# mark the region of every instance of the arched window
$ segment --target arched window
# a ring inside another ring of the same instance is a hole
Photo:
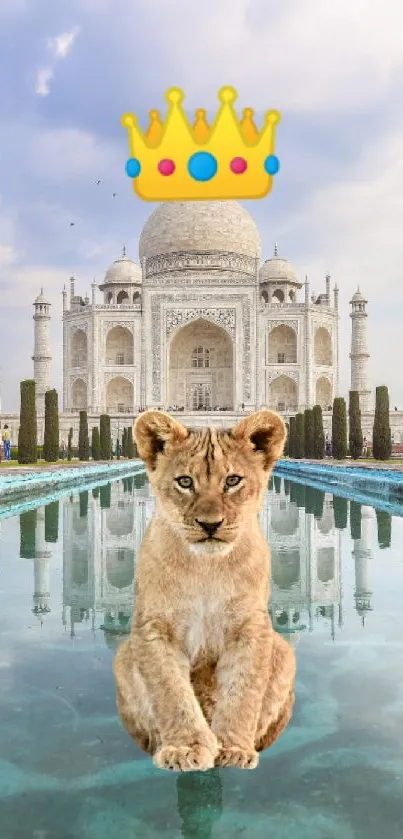
[[[210,350],[206,348],[202,347],[198,347],[193,350],[192,355],[192,367],[197,368],[210,368]]]

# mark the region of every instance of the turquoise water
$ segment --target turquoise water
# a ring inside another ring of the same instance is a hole
[[[403,518],[275,478],[261,520],[273,548],[271,613],[275,624],[296,646],[298,664],[296,708],[290,725],[273,747],[262,754],[259,767],[251,773],[229,768],[204,774],[177,775],[158,771],[131,741],[118,720],[111,666],[115,649],[130,626],[135,554],[153,507],[145,478],[138,476],[90,492],[74,493],[49,506],[2,520],[0,536],[0,839],[153,839],[157,837],[276,839],[397,839],[403,836]]]

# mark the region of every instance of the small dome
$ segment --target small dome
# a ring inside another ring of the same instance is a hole
[[[360,291],[359,289],[359,287],[353,296],[351,301],[349,302],[361,302],[365,303],[367,302],[365,298]]]
[[[260,237],[258,229],[251,215],[237,201],[196,201],[194,202],[172,202],[160,204],[153,212],[147,221],[141,233],[139,248],[140,260],[171,253],[202,252],[206,253],[221,252],[249,256],[255,258],[260,256]]]
[[[277,255],[277,247],[276,245],[274,256],[264,262],[259,273],[259,279],[261,283],[269,282],[286,281],[294,283],[298,283],[294,269],[288,260]]]
[[[141,268],[131,259],[126,254],[126,249],[123,248],[122,256],[111,265],[106,272],[103,285],[118,284],[140,284],[142,280],[142,275]]]
[[[37,304],[51,305],[49,300],[48,299],[44,294],[43,289],[41,289],[40,293],[36,298],[34,302],[35,306]]]

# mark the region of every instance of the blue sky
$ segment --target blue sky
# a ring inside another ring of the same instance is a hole
[[[403,6],[399,0],[341,0],[325,3],[319,0],[203,0],[203,4],[180,0],[0,0],[0,357],[2,410],[19,410],[19,380],[32,376],[33,300],[42,285],[52,302],[53,383],[61,392],[61,290],[74,270],[79,293],[89,292],[93,276],[99,281],[124,244],[136,259],[140,230],[153,206],[136,200],[124,171],[128,141],[118,119],[125,110],[135,111],[144,122],[150,107],[164,108],[163,91],[176,84],[185,89],[187,107],[217,108],[217,89],[228,82],[238,89],[240,107],[253,106],[258,115],[275,106],[282,114],[277,150],[282,167],[269,198],[246,204],[260,227],[264,257],[271,256],[275,239],[302,279],[307,273],[313,291],[322,291],[327,270],[340,287],[341,391],[346,395],[349,385],[350,299],[358,284],[368,298],[372,383],[389,385],[392,403],[403,407],[403,380],[400,369],[402,320],[403,112],[401,108],[403,75]]]

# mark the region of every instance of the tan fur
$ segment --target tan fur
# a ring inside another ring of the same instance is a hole
[[[135,607],[131,636],[118,650],[114,664],[119,714],[129,733],[143,750],[153,755],[157,767],[179,771],[206,770],[216,765],[254,769],[258,762],[258,752],[272,744],[290,720],[294,701],[295,657],[292,647],[273,630],[267,608],[269,595],[270,550],[259,526],[258,516],[271,469],[282,453],[286,434],[284,422],[275,412],[260,411],[242,420],[233,430],[224,431],[211,429],[189,430],[163,412],[147,411],[136,420],[135,435],[138,450],[145,463],[156,499],[156,511],[146,533],[138,555]],[[191,480],[192,486],[180,486],[177,479]],[[207,528],[215,523],[217,529],[210,539]],[[240,476],[243,481],[234,487],[234,479],[227,476]]]

